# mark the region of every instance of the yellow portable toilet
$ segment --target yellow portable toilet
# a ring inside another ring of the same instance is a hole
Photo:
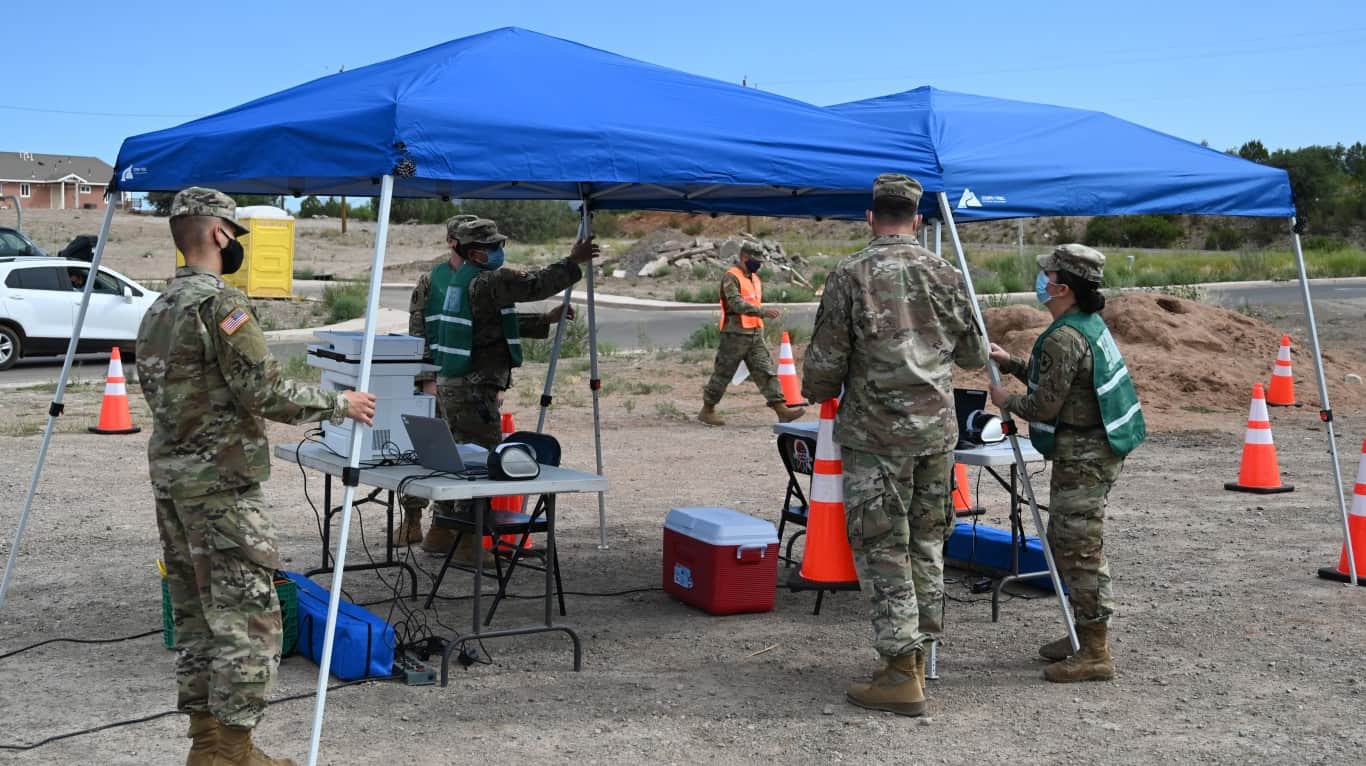
[[[292,298],[292,268],[295,238],[295,219],[286,211],[276,207],[264,206],[237,207],[237,221],[251,232],[242,238],[244,261],[238,272],[222,277],[226,282],[240,289],[252,298]],[[184,266],[183,255],[177,250],[177,266]]]

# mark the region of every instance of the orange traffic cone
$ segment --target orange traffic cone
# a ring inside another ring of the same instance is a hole
[[[1258,383],[1253,386],[1252,398],[1238,481],[1224,484],[1225,489],[1262,494],[1290,492],[1294,486],[1282,484],[1262,385]]]
[[[858,577],[847,535],[843,497],[843,476],[840,448],[833,438],[833,423],[839,405],[836,400],[826,400],[822,405],[812,477],[805,548],[801,566],[788,583],[791,590],[853,590],[858,588]]]
[[[1266,399],[1267,404],[1273,406],[1295,406],[1295,399],[1291,357],[1291,342],[1289,334],[1282,337],[1269,388]]]
[[[955,463],[954,468],[952,493],[955,514],[963,511],[963,515],[975,513],[980,510],[972,506],[970,490],[966,466],[961,463]]]
[[[490,498],[490,510],[497,511],[520,512],[523,505],[523,497],[519,495],[506,495]],[[513,414],[504,412],[501,417],[501,432],[504,439],[516,431]],[[515,548],[520,535],[513,534],[501,535],[501,543],[508,548]],[[492,549],[493,545],[491,537],[485,535],[482,546],[486,549]],[[524,547],[528,548],[533,547],[529,537]]]
[[[795,366],[794,356],[788,331],[783,331],[781,338],[777,375],[784,395],[786,405],[790,407],[803,406],[807,405],[801,394],[801,384]]]
[[[1366,585],[1366,440],[1363,440],[1362,453],[1353,493],[1353,500],[1348,521],[1348,533],[1350,537],[1352,552],[1358,584]],[[1320,577],[1342,582],[1350,582],[1349,573],[1351,569],[1346,541],[1344,542],[1337,568],[1321,568],[1318,572]]]
[[[97,426],[89,427],[89,432],[104,434],[130,434],[140,432],[140,427],[132,425],[129,403],[119,347],[115,346],[112,350],[107,376],[106,387]]]

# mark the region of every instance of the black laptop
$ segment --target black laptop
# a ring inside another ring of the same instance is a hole
[[[444,419],[403,414],[402,420],[420,465],[431,470],[455,474],[485,474],[487,470],[486,465],[468,464],[461,457],[458,445],[450,431],[449,426]]]

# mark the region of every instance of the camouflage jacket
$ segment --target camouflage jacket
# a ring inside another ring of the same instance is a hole
[[[726,307],[724,323],[721,331],[731,333],[754,334],[762,332],[762,328],[742,328],[740,315],[756,316],[762,317],[763,313],[762,308],[747,302],[741,297],[740,283],[736,276],[728,272],[722,275],[720,287],[721,298]]]
[[[1061,428],[1089,429],[1098,427],[1103,422],[1093,380],[1093,364],[1090,344],[1080,331],[1068,326],[1059,326],[1047,335],[1039,352],[1039,380],[1036,388],[1024,395],[1011,395],[1002,408],[1006,412],[1031,421],[1050,421],[1057,417]],[[1028,386],[1029,358],[1014,357],[1002,367],[1002,372],[1014,375]],[[1068,311],[1079,311],[1074,307]]]
[[[983,367],[988,359],[960,273],[952,265],[919,246],[912,235],[876,236],[864,249],[841,262],[827,277],[810,344],[804,357],[802,395],[809,401],[818,402],[839,396],[843,386],[844,396],[835,425],[837,442],[875,454],[909,456],[951,451],[958,439],[952,392],[952,363],[967,368]]]
[[[566,259],[545,267],[526,271],[505,267],[486,272],[475,278],[468,288],[474,326],[471,371],[462,379],[470,383],[495,385],[503,391],[510,387],[512,363],[502,326],[501,309],[520,302],[544,300],[566,289],[581,278],[582,272],[578,264]],[[420,276],[410,299],[409,335],[426,338],[425,308],[430,292],[431,273]],[[548,338],[550,325],[541,313],[518,314],[520,335],[524,338]],[[418,383],[434,379],[432,374],[418,375]],[[424,362],[432,363],[430,348],[424,354]]]
[[[270,470],[269,447],[263,417],[289,424],[343,417],[347,403],[340,393],[283,379],[279,365],[269,352],[263,332],[251,312],[248,297],[213,274],[193,267],[180,267],[166,291],[149,308],[140,325],[136,343],[136,366],[153,423],[148,449],[150,477],[156,497],[183,499],[246,486],[267,480]]]

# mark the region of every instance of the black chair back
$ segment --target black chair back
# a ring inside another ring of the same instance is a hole
[[[538,463],[549,466],[560,466],[562,454],[560,445],[557,439],[549,434],[526,431],[516,431],[503,439],[504,443],[513,442],[525,444],[535,453]]]

